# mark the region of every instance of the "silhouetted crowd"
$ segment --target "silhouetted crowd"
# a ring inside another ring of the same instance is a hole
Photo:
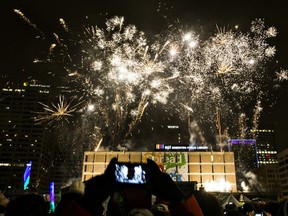
[[[3,193],[0,193],[0,216],[100,216],[104,215],[111,216],[204,216],[266,216],[288,216],[288,199],[281,202],[273,202],[260,205],[254,202],[247,202],[243,205],[237,206],[233,203],[227,203],[224,209],[220,204],[217,198],[213,195],[203,190],[197,191],[193,191],[189,196],[185,196],[168,174],[161,172],[157,164],[153,161],[148,159],[147,162],[149,170],[149,184],[145,185],[135,185],[117,184],[114,177],[115,173],[115,165],[117,162],[117,158],[113,158],[106,169],[104,174],[96,176],[84,182],[85,186],[84,193],[70,191],[62,194],[61,201],[57,203],[55,211],[51,212],[50,204],[41,195],[33,194],[27,194],[8,199]],[[156,197],[153,202],[151,196]]]

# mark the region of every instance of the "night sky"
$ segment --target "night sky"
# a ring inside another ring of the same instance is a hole
[[[170,25],[179,22],[183,26],[192,26],[198,31],[206,32],[210,35],[216,30],[215,26],[226,27],[232,27],[238,24],[241,29],[247,29],[255,18],[264,18],[265,24],[276,27],[278,31],[277,37],[270,42],[275,45],[277,50],[276,56],[277,64],[273,70],[277,67],[288,68],[288,16],[287,9],[288,3],[282,0],[277,0],[266,2],[257,0],[251,1],[246,0],[238,1],[232,1],[176,0],[172,1],[146,0],[106,0],[104,1],[94,0],[1,0],[0,5],[1,42],[0,61],[0,71],[2,84],[8,80],[23,81],[30,77],[41,80],[47,79],[47,73],[36,68],[32,64],[33,59],[43,55],[43,50],[46,50],[52,38],[51,32],[58,32],[60,29],[59,22],[59,18],[63,18],[70,27],[74,29],[81,28],[82,24],[88,19],[90,23],[99,24],[104,23],[104,20],[115,15],[125,17],[125,23],[135,24],[138,29],[142,30],[148,34],[156,34]],[[278,89],[273,89],[273,98],[269,101],[274,101],[273,107],[269,104],[264,105],[264,111],[261,118],[260,127],[273,128],[276,133],[276,143],[279,149],[287,147],[286,134],[288,131],[288,107],[287,103],[288,95],[287,81],[283,81]],[[14,14],[13,9],[19,9],[44,33],[45,38],[39,37],[39,32],[30,26],[15,13]]]

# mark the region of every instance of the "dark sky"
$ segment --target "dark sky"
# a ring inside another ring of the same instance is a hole
[[[155,0],[106,0],[102,1],[96,0],[0,0],[0,26],[1,24],[0,43],[1,47],[0,54],[0,75],[4,81],[3,77],[8,73],[8,79],[25,80],[27,76],[31,75],[40,77],[46,75],[31,68],[31,63],[33,59],[39,56],[48,45],[49,39],[51,32],[58,32],[60,28],[59,23],[59,18],[63,18],[71,28],[77,28],[81,26],[86,16],[96,24],[104,21],[103,17],[110,17],[114,15],[124,16],[127,23],[135,24],[137,28],[149,33],[158,33],[169,25],[177,20],[184,26],[193,26],[198,29],[208,32],[214,32],[216,25],[225,27],[237,25],[244,29],[250,26],[250,23],[256,18],[264,18],[265,22],[268,26],[275,26],[279,32],[277,38],[271,42],[276,46],[277,52],[276,57],[279,61],[278,65],[284,68],[288,68],[288,15],[287,10],[288,2],[281,0],[268,1],[268,3],[262,0],[252,0],[233,1],[215,0],[211,1],[203,0],[170,0],[165,1]],[[288,95],[287,80],[274,92],[274,98],[270,100],[275,102],[273,109],[268,107],[262,115],[262,123],[263,127],[274,127],[276,134],[276,142],[280,149],[287,146],[286,135],[288,131],[288,107],[287,103]],[[40,34],[22,20],[13,11],[13,9],[20,9],[46,36],[45,40],[36,37]]]

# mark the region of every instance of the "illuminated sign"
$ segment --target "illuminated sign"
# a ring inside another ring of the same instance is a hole
[[[204,151],[208,150],[208,146],[203,146],[187,145],[174,145],[160,144],[156,144],[155,147],[155,151],[179,151],[177,152],[186,151]]]
[[[187,162],[188,160],[188,156],[186,152],[143,152],[142,157],[144,161],[148,158],[154,160],[162,171],[164,171],[169,174],[171,178],[175,181],[188,181],[188,166]]]
[[[254,145],[256,144],[256,140],[254,139],[231,139],[227,141],[229,142],[228,143],[232,144],[230,145],[241,144],[247,144]]]

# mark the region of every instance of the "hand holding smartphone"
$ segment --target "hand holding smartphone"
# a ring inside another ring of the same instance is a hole
[[[131,163],[119,162],[115,164],[115,179],[116,183],[124,184],[139,185],[144,185],[148,183],[149,183],[149,177],[147,164],[141,163]]]
[[[150,209],[152,204],[152,196],[150,191],[147,186],[149,183],[149,175],[148,168],[147,164],[143,163],[132,163],[118,162],[115,164],[114,177],[115,181],[123,195],[124,193],[126,198],[126,204],[130,209],[139,208],[143,208]]]

